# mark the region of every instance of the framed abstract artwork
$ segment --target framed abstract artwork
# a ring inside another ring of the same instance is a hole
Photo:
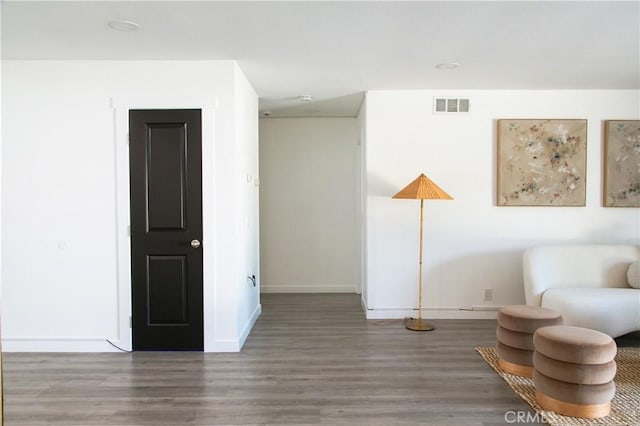
[[[497,140],[497,206],[584,206],[586,201],[586,160],[587,120],[581,119],[499,119],[498,123]]]
[[[603,153],[604,163],[603,196],[603,206],[608,207],[640,207],[640,120],[606,120],[604,128],[604,149]]]

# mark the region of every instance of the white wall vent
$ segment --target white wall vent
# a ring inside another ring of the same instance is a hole
[[[469,98],[434,98],[433,111],[435,113],[469,113]]]

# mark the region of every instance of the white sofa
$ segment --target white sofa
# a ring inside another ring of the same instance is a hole
[[[640,247],[635,245],[580,244],[582,245],[562,245],[537,247],[527,250],[523,257],[523,270],[525,297],[527,305],[540,306],[553,309],[561,313],[565,324],[593,329],[603,332],[612,337],[617,337],[640,329],[640,290],[629,285],[628,271],[631,264],[640,258]]]

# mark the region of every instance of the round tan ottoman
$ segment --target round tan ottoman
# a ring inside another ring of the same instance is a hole
[[[533,357],[534,371],[533,379],[536,389],[536,400],[542,408],[567,416],[586,418],[598,418],[607,416],[610,412],[610,403],[615,393],[615,384],[613,380],[616,373],[616,364],[614,360],[617,350],[615,342],[610,336],[594,330],[570,326],[549,326],[540,328],[534,334],[533,339],[535,350]]]
[[[533,374],[533,356],[534,352],[533,333],[540,327],[562,324],[562,316],[554,310],[540,307],[523,305],[513,305],[501,308],[498,312],[498,324],[496,332],[497,342],[496,348],[501,369],[512,374],[532,378]]]

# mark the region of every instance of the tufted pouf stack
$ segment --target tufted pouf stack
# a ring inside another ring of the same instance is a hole
[[[551,326],[541,328],[536,331],[533,338],[535,349],[533,360],[535,370],[533,378],[536,389],[536,400],[542,408],[567,416],[586,418],[606,417],[610,412],[610,402],[615,393],[615,384],[613,380],[616,373],[616,364],[614,360],[617,350],[615,342],[610,336],[595,330],[569,326]]]
[[[560,314],[553,310],[541,307],[521,305],[514,305],[501,308],[498,312],[498,326],[496,331],[497,339],[496,347],[501,369],[512,374],[532,378],[533,374],[533,355],[534,351],[533,334],[538,328],[562,324],[562,318]]]

